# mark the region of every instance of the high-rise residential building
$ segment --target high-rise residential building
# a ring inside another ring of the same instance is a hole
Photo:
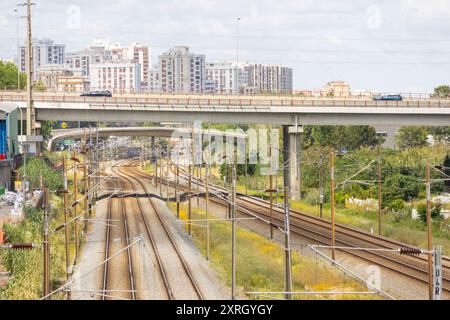
[[[131,92],[136,93],[141,91],[141,75],[140,64],[132,62],[108,62],[101,64],[94,64],[90,66],[90,86],[91,90],[108,90],[112,92],[122,92],[129,93]]]
[[[205,64],[205,55],[198,55],[190,52],[188,47],[182,46],[178,46],[159,56],[160,86],[161,92],[172,93],[203,93],[205,90],[206,71]]]
[[[293,69],[278,65],[249,64],[244,67],[246,87],[256,88],[259,92],[278,93],[292,93],[293,89],[293,74],[292,70]]]
[[[240,69],[235,63],[222,61],[220,62],[212,62],[206,63],[206,68],[207,80],[211,80],[214,84],[214,93],[219,94],[237,94],[243,84],[240,76]]]
[[[149,71],[149,83],[147,89],[148,91],[156,93],[160,93],[161,92],[160,77],[160,73],[157,65],[150,70]]]
[[[90,64],[101,64],[107,62],[117,62],[121,63],[128,62],[140,63],[141,77],[141,88],[148,88],[149,77],[150,55],[150,48],[140,43],[134,43],[127,47],[122,47],[120,43],[112,43],[107,39],[95,39],[93,43],[87,48],[81,51],[67,54],[66,61],[67,68],[73,72],[77,76],[83,76],[87,78],[90,76]]]
[[[134,62],[140,64],[141,68],[141,87],[147,89],[149,88],[149,75],[151,62],[150,59],[150,50],[148,46],[143,45],[140,43],[133,43],[129,49],[129,58]]]
[[[66,54],[65,67],[69,70],[76,76],[80,76],[84,77],[88,80],[90,73],[90,64],[100,64],[111,60],[110,52],[106,51],[101,48],[92,48],[90,47],[86,49],[81,51]]]
[[[40,67],[54,64],[61,65],[65,63],[65,44],[57,44],[53,41],[49,39],[38,40],[34,39],[32,42],[34,79],[32,80],[37,80],[37,72]],[[22,72],[26,72],[26,46],[20,46],[20,68]]]

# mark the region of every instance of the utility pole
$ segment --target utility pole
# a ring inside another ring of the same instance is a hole
[[[77,216],[78,196],[78,175],[77,171],[78,167],[78,163],[76,160],[77,158],[74,150],[73,155],[74,155],[72,159],[73,159],[74,164],[73,169],[73,177],[74,191],[73,200],[74,204],[73,209],[73,214],[75,218],[74,224],[74,228],[75,238],[74,236],[75,244],[75,261],[77,260],[78,256],[78,220]]]
[[[166,172],[166,202],[168,205],[169,199],[169,150],[169,144],[167,141],[167,148],[166,163],[167,167]]]
[[[32,4],[30,0],[27,0],[26,6],[27,8],[27,52],[26,56],[27,76],[27,136],[35,135],[35,113],[33,103],[33,98],[32,94],[33,86],[33,60],[32,37],[32,27],[31,6]]]
[[[291,295],[292,289],[292,264],[290,244],[290,234],[289,211],[289,187],[285,186],[284,189],[284,222],[285,244],[285,289],[286,293],[285,298],[288,300],[292,300],[292,293]]]
[[[205,176],[206,182],[205,203],[205,209],[206,229],[206,258],[207,262],[209,260],[210,242],[210,235],[209,214],[209,169],[208,165],[206,165],[206,169]]]
[[[87,171],[87,167],[86,158],[87,154],[85,153],[83,157],[83,200],[84,220],[84,233],[87,234],[87,230],[88,226],[87,222],[88,220],[88,198],[87,200],[88,190]],[[86,146],[83,147],[86,148]]]
[[[176,208],[177,220],[179,220],[180,208],[180,204],[179,185],[179,164],[178,153],[176,156],[176,175],[175,188],[176,204]]]
[[[240,93],[239,90],[240,92],[238,77],[239,79],[239,30],[239,24],[241,19],[242,18],[238,17],[236,19],[236,69],[235,67],[236,73],[236,86],[237,86],[236,90],[236,94],[238,97]]]
[[[381,226],[382,206],[382,165],[381,160],[382,162],[381,152],[381,148],[379,144],[377,149],[378,157],[377,175],[378,181],[378,233],[381,237],[381,231],[382,233]]]
[[[320,165],[319,172],[319,212],[320,218],[323,218],[323,211],[324,197],[323,178],[323,155],[321,152],[320,156],[319,165]]]
[[[273,177],[272,172],[269,176],[269,195],[270,199],[269,201],[270,205],[269,210],[269,219],[270,223],[269,228],[269,237],[271,241],[273,238],[273,224],[272,226],[273,220],[273,191],[274,193],[273,184]]]
[[[49,191],[47,187],[43,187],[44,194],[43,201],[44,216],[44,220],[43,251],[43,266],[44,270],[43,283],[43,296],[46,297],[50,292],[50,254],[49,231],[49,224],[48,209]]]
[[[17,14],[17,31],[16,29],[17,35],[17,45],[18,55],[17,57],[18,61],[17,74],[17,87],[19,93],[20,91],[20,79],[21,67],[20,69],[21,64],[20,62],[21,58],[20,45],[19,26],[19,19],[20,21],[19,13],[19,9],[14,9],[14,10]],[[23,124],[21,120],[21,122],[21,127]]]
[[[231,186],[232,188],[231,192],[232,198],[231,197],[232,203],[232,217],[231,215],[232,223],[232,282],[231,286],[232,294],[231,299],[236,301],[236,292],[235,294],[236,286],[236,165],[237,164],[233,163],[232,172],[232,182]]]
[[[330,151],[330,160],[331,166],[330,173],[331,181],[330,185],[331,199],[331,231],[332,259],[334,262],[335,258],[335,247],[334,249],[335,243],[335,185],[335,165],[334,163],[335,159],[335,155],[334,151]]]
[[[191,164],[189,164],[188,169],[188,175],[189,179],[188,180],[188,235],[191,236],[191,219],[192,209],[191,192],[192,186],[191,167],[192,167]]]
[[[200,201],[199,193],[200,189],[199,191],[199,184],[200,174],[199,172],[201,171],[201,167],[198,165],[196,165],[196,184],[197,200],[197,207],[199,207],[199,199]]]
[[[64,215],[65,243],[65,248],[66,270],[66,278],[68,282],[70,275],[70,256],[69,243],[70,239],[69,234],[69,226],[67,222],[68,210],[68,192],[67,169],[67,160],[65,156],[63,158],[63,169],[64,189],[62,190],[63,194],[63,209]],[[67,294],[67,299],[70,300],[70,291],[68,291]]]
[[[156,151],[155,154],[155,188],[157,188],[158,182],[157,183],[158,177],[158,157],[156,155]]]
[[[428,162],[426,165],[426,210],[427,232],[427,238],[428,260],[428,271],[429,293],[429,300],[433,300],[434,296],[433,291],[433,259],[432,248],[433,250],[432,237],[431,204],[431,195],[430,172],[430,165]]]
[[[265,191],[270,193],[269,194],[269,223],[269,239],[272,240],[273,238],[273,228],[272,224],[273,214],[273,194],[275,190],[273,188],[273,169],[271,166],[269,176],[269,189]],[[273,156],[272,155],[272,146],[270,143],[269,150],[269,157]]]

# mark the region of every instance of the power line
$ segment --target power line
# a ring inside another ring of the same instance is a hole
[[[134,31],[106,29],[82,28],[54,27],[34,26],[33,29],[52,30],[56,30],[78,32],[104,33],[127,34],[140,34],[162,36],[176,36],[195,37],[218,38],[226,38],[235,39],[235,34],[187,33],[164,33],[148,31]],[[388,42],[392,41],[397,42],[450,42],[450,38],[413,38],[409,37],[393,38],[370,38],[357,37],[353,38],[337,37],[343,41],[375,41]],[[262,34],[263,35],[251,34],[241,34],[240,38],[271,40],[299,40],[322,41],[330,42],[330,37],[322,36],[274,36]],[[10,24],[5,24],[4,27],[14,27]]]

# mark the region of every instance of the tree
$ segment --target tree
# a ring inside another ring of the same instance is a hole
[[[386,177],[386,178],[383,184],[383,202],[388,206],[392,205],[392,201],[393,202],[398,199],[403,199],[404,201],[408,201],[412,199],[416,199],[419,197],[419,193],[423,190],[423,185],[422,180],[414,176],[401,174],[402,173],[397,173]]]
[[[431,207],[430,215],[432,221],[441,221],[443,218],[441,211],[440,205],[436,205],[436,207],[432,202]],[[426,223],[427,219],[427,208],[426,204],[422,203],[418,204],[417,209],[420,219],[423,223]]]
[[[450,141],[450,127],[439,126],[437,127],[429,127],[428,130],[435,140],[439,142],[445,143],[449,143]]]
[[[324,147],[331,147],[337,149],[344,147],[348,150],[356,150],[365,147],[374,146],[381,142],[379,137],[377,136],[374,128],[369,126],[314,126],[312,127],[306,127],[302,139],[302,143],[305,148],[313,146]]]
[[[8,89],[12,90],[17,89],[18,85],[18,69],[16,65],[10,62],[6,62],[0,61],[0,89]],[[20,89],[24,89],[26,86],[26,73],[20,73]]]
[[[439,86],[434,89],[434,93],[432,96],[436,98],[450,98],[450,86],[446,85],[442,85],[440,86]]]
[[[403,150],[416,147],[420,147],[427,146],[428,133],[425,127],[419,126],[409,127],[401,127],[396,138],[396,142],[399,149]]]

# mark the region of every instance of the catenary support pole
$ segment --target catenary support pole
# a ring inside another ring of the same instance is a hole
[[[206,165],[205,180],[206,180],[205,203],[205,209],[206,229],[206,258],[207,262],[209,260],[210,252],[210,232],[209,211],[209,167],[210,166]]]
[[[377,169],[378,190],[378,233],[381,237],[382,231],[382,222],[381,224],[382,218],[382,165],[381,148],[382,147],[378,146],[377,151],[377,156],[378,160]]]
[[[44,230],[43,241],[43,267],[44,271],[43,282],[43,297],[47,296],[50,292],[50,253],[49,230],[49,217],[48,213],[49,205],[48,207],[49,197],[49,191],[47,187],[43,187],[44,195],[43,199],[44,219]]]
[[[73,216],[76,217],[78,216],[77,212],[78,204],[78,171],[77,173],[78,166],[77,162],[74,161],[73,170],[73,200],[74,204],[73,209]],[[75,248],[74,252],[75,256],[75,263],[78,257],[78,245],[79,241],[78,236],[78,218],[75,218],[74,225],[74,234]],[[74,156],[73,158],[76,158],[75,151],[73,152]]]
[[[330,171],[330,175],[331,181],[330,186],[331,200],[330,198],[331,212],[331,237],[332,255],[332,259],[334,262],[335,258],[335,248],[334,250],[335,242],[335,162],[335,155],[334,151],[330,151],[330,164],[331,166]]]
[[[321,152],[320,156],[319,165],[319,214],[320,218],[323,218],[323,211],[324,197],[323,178],[323,155]]]
[[[430,165],[428,162],[426,165],[426,211],[427,233],[427,239],[428,259],[428,271],[429,293],[429,300],[433,300],[433,264],[432,260],[433,256],[432,251],[433,247],[432,240],[432,228],[431,223],[432,225],[431,216],[431,196],[430,173]]]
[[[67,169],[67,160],[65,156],[63,158],[63,169],[64,189],[62,190],[63,194],[63,205],[64,221],[65,239],[64,237],[65,246],[66,278],[68,282],[70,275],[70,252],[69,247],[70,235],[69,224],[67,223],[68,213],[68,192]],[[70,300],[70,292],[67,292],[67,299]]]
[[[292,262],[290,244],[290,233],[289,210],[289,187],[284,187],[284,222],[285,244],[284,242],[285,248],[285,292],[292,292]],[[292,294],[287,293],[285,297],[288,301],[292,299]]]
[[[231,190],[232,200],[231,204],[232,204],[232,233],[232,285],[231,283],[232,294],[231,299],[234,300],[236,299],[236,217],[236,165],[234,162],[232,169],[232,181],[231,185],[232,189]]]

